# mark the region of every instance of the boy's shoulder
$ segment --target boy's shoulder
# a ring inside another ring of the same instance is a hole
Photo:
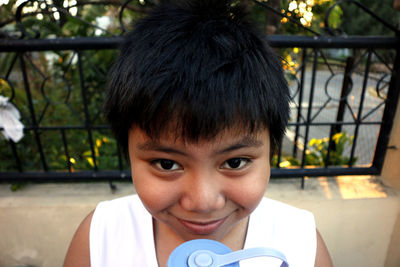
[[[96,262],[100,262],[102,264],[93,266],[156,266],[156,261],[153,234],[152,218],[140,201],[138,195],[130,195],[111,200],[100,202],[95,209],[92,219],[90,229],[90,247],[91,259]],[[132,251],[138,252],[133,255]]]
[[[314,215],[309,211],[290,205],[280,201],[264,197],[254,212],[252,213],[253,221],[258,222],[267,222],[272,225],[278,225],[284,227],[296,228],[300,227],[315,228],[315,222]]]
[[[138,223],[139,220],[151,221],[150,216],[137,195],[133,193],[133,195],[124,196],[109,200],[106,200],[98,203],[94,212],[92,220],[92,226],[97,225],[101,227],[109,227],[115,225],[120,225],[121,220],[127,221],[127,225],[131,225],[133,223]]]
[[[124,196],[109,200],[102,201],[98,203],[96,209],[95,208],[95,213],[101,211],[105,211],[113,213],[122,212],[129,210],[133,210],[136,211],[141,212],[145,209],[142,204],[137,194],[134,194],[130,195]]]
[[[258,207],[258,208],[267,209],[271,211],[272,212],[278,212],[283,213],[287,212],[294,213],[301,213],[310,214],[312,213],[308,211],[301,208],[296,207],[278,200],[272,199],[267,197],[263,197]]]

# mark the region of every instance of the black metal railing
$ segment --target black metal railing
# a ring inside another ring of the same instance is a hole
[[[382,168],[400,91],[400,44],[399,31],[388,23],[389,28],[394,32],[395,37],[359,36],[332,36],[315,33],[311,36],[292,36],[270,35],[266,38],[282,57],[292,95],[292,112],[287,134],[278,153],[273,159],[272,177],[292,177],[379,174]],[[19,110],[24,127],[24,136],[17,144],[11,140],[0,139],[0,181],[69,181],[92,180],[125,180],[130,176],[129,167],[121,154],[108,126],[102,119],[101,108],[107,71],[116,55],[116,49],[121,41],[121,36],[36,38],[26,30],[22,22],[22,6],[17,13],[18,37],[0,38],[0,94],[9,98],[9,102]],[[255,2],[271,10],[265,2]],[[285,13],[275,10],[276,14],[287,17]],[[39,1],[27,1],[25,5]]]

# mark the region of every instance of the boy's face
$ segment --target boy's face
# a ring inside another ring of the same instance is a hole
[[[270,173],[269,156],[269,135],[267,129],[251,135],[239,134],[235,131],[225,131],[210,141],[205,140],[194,143],[186,143],[172,136],[163,136],[158,140],[152,140],[139,127],[135,127],[129,133],[129,153],[132,172],[132,178],[138,195],[147,209],[156,220],[156,224],[161,224],[160,229],[168,229],[169,234],[182,241],[200,238],[212,239],[222,241],[235,233],[238,227],[243,227],[243,222],[258,205],[263,195],[269,180]]]

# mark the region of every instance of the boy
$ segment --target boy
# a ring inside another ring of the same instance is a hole
[[[261,36],[247,19],[242,5],[235,1],[180,1],[158,7],[136,25],[134,31],[127,36],[121,48],[120,55],[110,74],[109,90],[105,102],[105,113],[120,145],[131,164],[132,176],[137,195],[101,203],[80,225],[71,243],[64,266],[165,266],[170,252],[184,242],[198,238],[218,240],[234,250],[260,246],[276,248],[285,255],[291,267],[332,266],[328,252],[316,229],[312,214],[263,197],[270,175],[269,158],[277,148],[284,133],[289,114],[289,92],[279,63]]]

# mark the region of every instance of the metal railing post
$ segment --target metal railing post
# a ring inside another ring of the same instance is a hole
[[[389,140],[394,118],[398,103],[400,95],[400,48],[398,47],[396,51],[396,55],[394,61],[393,70],[391,78],[387,95],[386,102],[383,115],[381,128],[379,134],[375,152],[372,164],[373,167],[381,171],[383,166],[385,156]]]

